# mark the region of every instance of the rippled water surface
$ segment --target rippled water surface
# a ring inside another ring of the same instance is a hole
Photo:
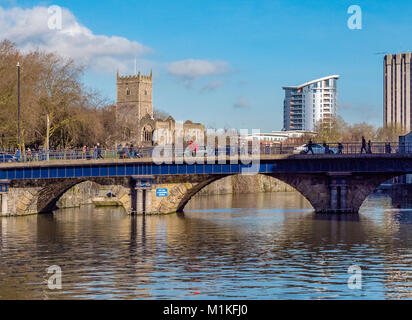
[[[239,299],[387,299],[412,298],[412,210],[394,208],[391,198],[386,195],[372,195],[364,204],[359,216],[320,216],[313,213],[309,204],[298,193],[273,193],[253,195],[196,197],[190,201],[185,213],[162,216],[130,217],[121,209],[95,209],[91,207],[61,210],[52,214],[0,219],[0,299]],[[47,281],[50,276],[46,269],[56,264],[62,268],[62,290],[48,290]],[[348,289],[348,269],[353,264],[362,268],[362,290]]]

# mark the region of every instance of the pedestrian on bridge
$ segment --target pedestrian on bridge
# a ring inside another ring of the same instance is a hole
[[[362,155],[364,149],[365,153],[367,153],[366,145],[366,141],[363,135],[362,137],[362,143],[361,152],[360,152]]]
[[[372,154],[371,144],[371,140],[369,140],[368,143],[367,153],[370,154]]]
[[[386,143],[388,144],[385,144],[385,153],[390,154],[391,152],[391,147],[390,143]]]
[[[103,157],[101,153],[101,148],[100,143],[97,143],[96,152],[97,150],[97,159],[103,159]]]
[[[21,149],[17,148],[15,154],[15,158],[16,156],[17,161],[20,161],[20,157],[21,153],[20,155],[20,150]]]
[[[342,143],[338,143],[338,150],[337,154],[342,154],[343,148],[343,147]]]
[[[27,148],[26,152],[27,158],[28,161],[32,161],[32,152],[30,148]]]
[[[129,152],[128,144],[126,144],[123,149],[123,159],[129,158],[128,157],[128,150]]]
[[[193,157],[194,155],[194,145],[193,141],[190,141],[189,148],[190,146],[190,152]]]
[[[323,144],[324,149],[324,153],[327,154],[331,153],[330,152],[329,147],[326,143],[325,141]]]
[[[310,139],[307,145],[307,152],[305,153],[309,154],[307,153],[312,152],[313,155],[314,153],[314,152],[312,148],[313,144],[312,140]]]

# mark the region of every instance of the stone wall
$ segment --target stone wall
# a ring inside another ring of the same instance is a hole
[[[71,188],[65,193],[62,196],[56,204],[60,208],[67,208],[78,207],[84,205],[92,204],[92,199],[100,194],[100,191],[103,186],[91,181],[87,181],[76,185]]]

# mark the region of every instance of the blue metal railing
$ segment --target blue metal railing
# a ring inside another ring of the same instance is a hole
[[[0,163],[13,162],[31,162],[59,160],[74,160],[109,159],[151,159],[153,156],[154,147],[146,147],[144,148],[135,148],[95,149],[87,150],[79,149],[57,150],[32,150],[28,149],[22,153],[0,152]],[[361,143],[331,143],[327,144],[326,149],[321,143],[313,143],[312,149],[314,154],[358,154],[362,153],[379,154],[402,153],[412,153],[412,143],[398,143],[372,142],[369,149],[368,143],[364,149]],[[247,146],[243,147],[231,146],[212,148],[203,146],[196,150],[188,148],[175,148],[172,146],[161,147],[160,156],[181,157],[224,156],[237,155],[249,155],[256,152]],[[266,143],[260,145],[257,152],[261,155],[296,154],[312,154],[312,152],[308,152],[308,144],[274,143]]]

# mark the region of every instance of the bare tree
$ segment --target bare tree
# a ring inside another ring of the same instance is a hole
[[[98,142],[103,143],[109,138],[105,125],[109,130],[113,129],[114,117],[109,121],[106,107],[107,101],[96,92],[85,87],[82,81],[84,67],[78,65],[71,59],[64,58],[54,53],[48,53],[37,50],[23,54],[9,40],[5,40],[0,43],[0,135],[4,134],[6,142],[10,146],[15,146],[17,138],[17,117],[16,113],[17,97],[17,78],[16,65],[18,60],[22,66],[21,73],[22,95],[21,115],[22,141],[25,145],[36,146],[45,145],[48,138],[52,148],[80,147],[85,144],[90,145]],[[47,116],[49,120],[49,129],[47,125]]]

